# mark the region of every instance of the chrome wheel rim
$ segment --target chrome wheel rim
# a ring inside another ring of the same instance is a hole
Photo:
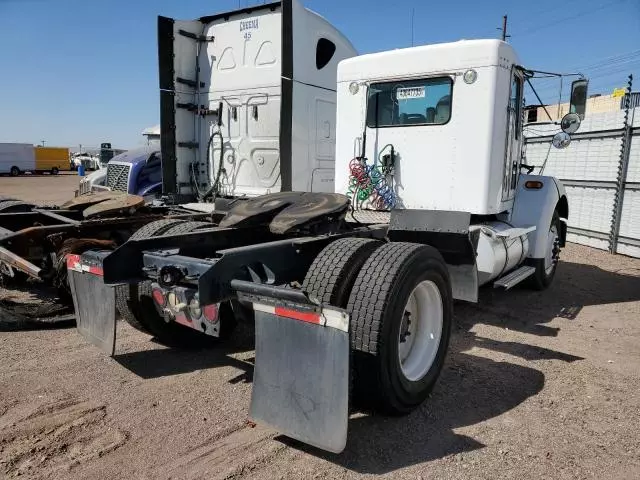
[[[559,240],[558,229],[555,221],[548,232],[547,247],[545,259],[545,272],[548,276],[551,273],[557,264],[559,257]]]

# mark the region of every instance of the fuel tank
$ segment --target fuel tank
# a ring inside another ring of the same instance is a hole
[[[478,274],[478,284],[482,285],[502,276],[520,265],[528,255],[529,247],[529,242],[527,234],[514,237],[509,236],[508,231],[514,227],[504,222],[498,221],[493,221],[477,225],[471,225],[470,230],[480,230],[476,259]]]

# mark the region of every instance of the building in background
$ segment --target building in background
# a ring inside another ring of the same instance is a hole
[[[624,94],[613,93],[615,94],[603,95],[599,94],[591,95],[587,101],[586,106],[586,114],[610,112],[622,110],[623,106]],[[525,123],[545,122],[550,121],[543,107],[536,105],[525,106]],[[551,116],[552,121],[560,120],[569,111],[569,104],[568,103],[555,104],[546,105],[547,110]],[[632,92],[631,97],[631,108],[640,106],[640,92]]]
[[[147,145],[159,144],[160,140],[160,125],[154,125],[156,126],[149,127],[142,131],[142,135],[146,137],[147,141]]]

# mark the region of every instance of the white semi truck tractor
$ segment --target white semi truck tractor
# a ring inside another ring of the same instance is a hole
[[[174,23],[173,33],[203,44],[226,69],[247,59],[240,55],[255,38],[268,39],[275,63],[271,91],[265,87],[253,96],[239,96],[229,92],[210,96],[204,110],[236,97],[241,132],[262,116],[266,107],[275,116],[280,111],[280,134],[265,130],[256,145],[233,144],[236,112],[225,106],[214,124],[195,119],[196,145],[178,147],[185,139],[163,138],[163,158],[180,148],[198,164],[195,178],[220,168],[210,159],[221,156],[231,183],[226,187],[247,193],[248,199],[231,204],[229,210],[205,226],[174,225],[165,233],[137,235],[114,251],[93,251],[67,257],[79,332],[112,356],[116,346],[116,289],[124,287],[136,290],[132,323],[169,343],[223,340],[237,320],[255,321],[256,354],[250,417],[285,434],[328,451],[339,452],[345,448],[350,409],[365,405],[390,414],[407,414],[426,400],[443,366],[449,342],[454,299],[476,302],[481,285],[510,289],[521,282],[539,290],[551,285],[566,238],[568,203],[562,183],[550,176],[532,175],[523,158],[523,90],[536,72],[523,67],[511,45],[497,40],[475,40],[407,48],[344,59],[337,66],[337,110],[335,156],[318,138],[331,139],[334,124],[318,115],[326,100],[317,97],[309,104],[304,93],[296,110],[296,88],[303,92],[314,78],[296,74],[300,61],[322,71],[322,54],[307,58],[294,52],[321,43],[313,31],[294,23],[303,10],[295,0],[291,0],[225,17],[239,19],[231,29],[242,38],[227,61],[204,24],[184,35]],[[586,79],[572,83],[571,112],[562,121],[553,145],[564,148],[579,125],[586,98]],[[315,117],[315,140],[297,142],[295,118]],[[176,194],[194,186],[188,168],[174,172]],[[267,189],[300,189],[250,196],[258,178]],[[320,166],[317,152],[335,159],[335,169]],[[211,156],[199,148],[207,138],[220,152]],[[313,187],[323,177],[333,186],[331,193]],[[224,141],[212,140],[211,127],[224,130]],[[185,101],[201,104],[196,91]],[[269,149],[278,136],[279,153]],[[260,37],[263,25],[273,36]],[[263,20],[272,7],[278,15]],[[261,58],[256,46],[250,58]]]

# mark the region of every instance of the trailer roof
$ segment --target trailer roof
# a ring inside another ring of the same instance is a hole
[[[365,80],[379,78],[387,78],[444,72],[480,67],[501,65],[507,68],[519,62],[514,49],[507,43],[500,40],[490,39],[481,40],[461,40],[456,42],[427,45],[387,51],[359,56],[344,60],[338,66],[338,81]]]
[[[263,10],[274,10],[282,5],[281,1],[273,2],[261,5],[258,5],[240,9],[229,11],[223,13],[206,16],[201,17],[199,20],[203,23],[209,23],[219,19],[228,19],[229,17],[241,14],[248,14]]]

